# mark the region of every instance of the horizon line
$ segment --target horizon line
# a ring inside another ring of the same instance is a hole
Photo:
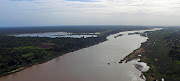
[[[166,26],[158,25],[160,26],[156,25],[151,25],[153,26],[147,25],[45,25],[47,26],[43,25],[39,26],[38,25],[36,26],[0,26],[0,28],[19,28],[28,27],[26,28],[31,27],[51,27],[49,26],[55,27],[59,27],[57,26],[61,27],[65,27],[72,26],[70,27],[84,26],[127,26],[125,27],[130,26],[137,27],[135,26],[146,27],[180,27],[180,26]]]

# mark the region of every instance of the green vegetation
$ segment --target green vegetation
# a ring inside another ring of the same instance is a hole
[[[156,80],[160,81],[163,77],[165,80],[166,81],[180,81],[180,28],[165,28],[162,30],[153,32],[147,32],[148,34],[149,40],[148,38],[149,44],[148,46],[143,46],[146,50],[145,54],[146,58],[146,61],[150,67],[150,70],[148,72],[144,73],[147,78],[147,81],[152,81]]]
[[[128,28],[118,27],[84,27],[86,28],[80,27],[54,27],[40,28],[42,27],[38,28],[8,28],[10,29],[4,28],[0,29],[0,76],[2,76],[19,70],[16,70],[23,67],[27,67],[35,64],[42,63],[54,58],[55,57],[59,56],[68,52],[74,51],[79,49],[93,45],[107,40],[106,38],[108,35],[116,33],[122,31],[134,30],[141,29],[148,29],[144,27],[137,28],[133,27],[134,28],[126,27]],[[78,33],[89,33],[100,32],[101,34],[96,38],[49,38],[43,37],[45,38],[37,37],[20,37],[8,36],[11,34],[18,33],[22,33],[41,32],[55,32],[57,31],[73,32]]]
[[[48,38],[30,37],[17,37],[5,36],[1,36],[0,39],[0,72],[1,76],[3,74],[19,68],[22,67],[29,66],[35,64],[44,62],[49,60],[55,57],[71,51],[73,51],[82,48],[92,45],[93,45],[106,40],[106,39],[100,37],[98,38],[81,38],[77,39],[71,38]]]

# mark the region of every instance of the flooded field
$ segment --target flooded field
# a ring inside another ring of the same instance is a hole
[[[78,34],[74,33],[60,32],[48,32],[44,33],[29,33],[25,34],[27,33],[23,34],[18,34],[13,36],[20,37],[47,37],[54,38],[61,37],[65,37],[68,38],[66,37],[75,38],[83,38],[81,37],[85,38],[92,37],[96,37],[98,36],[96,35],[100,33],[87,33]]]

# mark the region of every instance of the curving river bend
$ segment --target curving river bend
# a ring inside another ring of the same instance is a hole
[[[133,51],[134,50],[140,47],[142,42],[144,42],[149,38],[145,37],[138,35],[140,34],[128,35],[128,33],[139,32],[150,31],[154,31],[158,29],[153,29],[151,30],[147,30],[127,31],[118,33],[107,37],[108,41],[86,48],[81,49],[77,51],[71,52],[53,59],[45,63],[32,66],[21,71],[16,73],[1,77],[0,76],[0,81],[139,81],[143,80],[139,77],[141,73],[141,72],[134,67],[131,63],[125,63],[119,64],[118,62]],[[119,34],[125,34],[122,36],[120,36],[116,38],[113,37]]]

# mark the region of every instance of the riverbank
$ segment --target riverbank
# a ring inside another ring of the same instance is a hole
[[[145,41],[147,42],[142,43],[141,47],[135,50],[134,51],[124,58],[123,59],[126,63],[131,61],[135,60],[139,62],[146,63],[147,58],[145,54],[146,51],[150,51],[151,50],[146,50],[146,46],[147,47],[153,43],[149,40]],[[144,71],[143,73],[142,69],[146,66],[143,66],[137,63],[138,64],[134,64],[135,68],[142,72],[140,76],[143,80],[145,80],[147,79],[143,76],[145,76],[144,73],[145,72],[147,71]]]
[[[10,74],[15,73],[27,68],[32,66],[35,65],[44,63],[49,61],[55,58],[65,54],[79,50],[83,48],[86,48],[97,44],[101,43],[105,41],[107,41],[106,37],[101,37],[101,40],[100,40],[93,42],[87,44],[82,46],[70,49],[68,49],[66,50],[55,54],[55,56],[51,56],[47,58],[43,59],[33,63],[24,65],[23,66],[19,66],[19,68],[12,70],[0,75],[0,77],[5,76]]]
[[[131,61],[135,59],[140,59],[141,62],[146,62],[144,61],[148,58],[145,56],[145,52],[148,51],[152,51],[150,50],[146,50],[146,46],[147,47],[153,44],[153,42],[148,39],[147,41],[141,44],[141,47],[135,50],[127,56],[124,58],[122,59],[126,61],[126,62]]]
[[[119,63],[123,63],[121,62],[125,61],[125,63],[130,62],[135,66],[135,68],[139,70],[140,72],[141,70],[141,76],[140,74],[141,79],[146,80],[147,80],[146,77],[148,77],[148,81],[151,81],[156,80],[156,77],[153,76],[155,76],[155,72],[148,73],[146,72],[150,69],[153,69],[155,71],[155,67],[151,64],[151,66],[148,61],[149,61],[146,54],[147,52],[151,52],[154,50],[149,50],[148,48],[153,46],[155,45],[155,41],[158,41],[151,38],[150,39],[148,38],[146,42],[141,43],[141,46],[137,49],[135,50],[131,53],[122,59],[121,59]],[[148,37],[147,33],[148,35],[148,33],[152,33],[156,31],[147,31],[143,33],[132,33],[135,34],[140,34],[142,36]],[[156,60],[158,59],[154,59],[152,60]],[[131,35],[130,33],[129,35]],[[149,76],[150,75],[152,76]]]
[[[151,39],[147,39],[147,41],[143,43],[142,42],[140,47],[141,48],[139,48],[135,50],[127,56],[122,59],[121,61],[125,61],[125,63],[130,62],[135,60],[136,61],[138,62],[135,64],[134,63],[135,68],[142,72],[140,76],[143,80],[146,80],[147,75],[150,75],[155,76],[155,73],[153,73],[149,74],[145,72],[149,70],[149,68],[148,69],[148,70],[144,71],[141,70],[146,67],[149,67],[149,66],[150,65],[145,63],[148,63],[148,58],[146,54],[147,52],[151,52],[154,50],[149,50],[148,47],[152,47],[155,43],[155,40],[153,40],[150,38]],[[157,80],[155,79],[157,78],[153,77],[148,76],[148,81],[150,81]],[[154,70],[155,67],[151,67],[154,65],[151,65],[150,69],[152,69],[153,68]],[[144,65],[138,64],[140,63],[144,63]],[[146,34],[148,33],[146,32],[145,32]],[[154,32],[149,32],[152,33]],[[158,59],[153,59],[156,60]],[[147,35],[146,37],[148,37]]]
[[[144,62],[147,63],[150,68],[147,72],[142,72],[144,76],[146,76],[147,81],[152,81],[156,80],[160,81],[161,80],[174,81],[178,81],[180,80],[179,76],[180,68],[179,60],[178,54],[179,56],[179,43],[180,45],[179,37],[180,33],[177,31],[180,29],[172,28],[165,28],[165,29],[158,31],[151,32],[147,32],[148,37],[149,39],[144,43],[142,43],[141,47],[133,52],[129,55],[124,58],[125,61],[126,59],[128,63],[129,62],[134,59],[140,59],[140,62]],[[141,66],[138,66],[135,68],[140,69],[141,69]]]

